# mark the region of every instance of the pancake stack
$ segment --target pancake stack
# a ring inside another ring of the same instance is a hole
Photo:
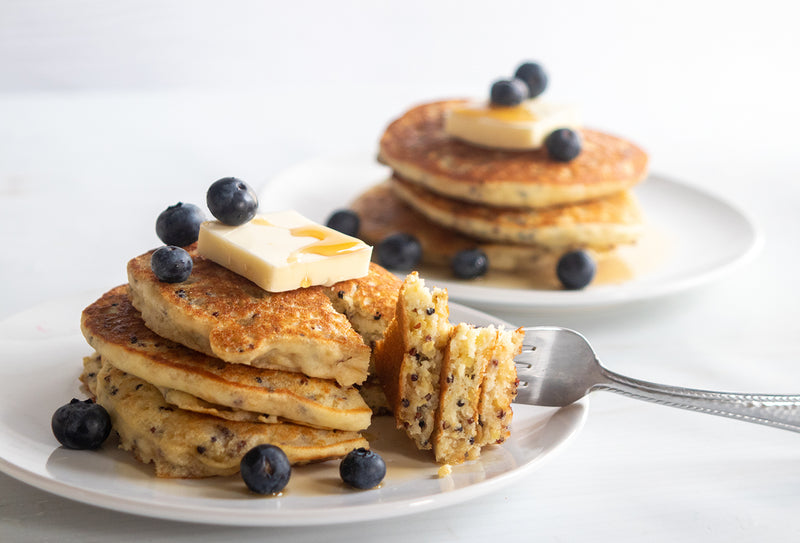
[[[128,263],[129,283],[112,289],[82,312],[82,333],[97,353],[85,359],[82,380],[98,403],[108,411],[122,448],[131,451],[139,461],[153,464],[158,477],[203,477],[237,473],[242,455],[256,445],[268,443],[281,447],[293,465],[345,456],[351,449],[369,446],[359,432],[369,427],[372,411],[358,391],[367,379],[372,343],[381,336],[394,311],[400,281],[373,263],[367,276],[334,284],[278,293],[264,291],[246,279],[202,257],[189,248],[194,264],[189,280],[179,283],[161,283],[150,269],[150,252],[135,258]]]
[[[452,138],[444,129],[448,111],[467,102],[461,100],[449,100],[424,104],[411,109],[389,125],[380,141],[379,160],[394,170],[389,180],[369,189],[352,202],[351,207],[361,218],[360,236],[372,245],[396,231],[414,235],[423,247],[423,264],[448,265],[456,253],[465,249],[480,248],[486,253],[492,270],[523,271],[549,266],[567,251],[581,248],[604,254],[620,245],[634,243],[641,232],[641,213],[630,189],[646,177],[648,159],[646,153],[634,144],[618,137],[587,129],[580,130],[583,143],[581,154],[570,162],[557,162],[543,149],[516,151],[484,148]]]

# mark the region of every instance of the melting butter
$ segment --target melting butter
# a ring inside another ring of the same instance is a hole
[[[311,221],[295,211],[291,210],[273,213],[260,214],[241,226],[229,226],[216,221],[207,221],[201,225],[198,246],[199,254],[254,282],[263,289],[273,292],[280,292],[318,285],[328,286],[340,281],[365,276],[368,272],[372,248],[362,241]]]

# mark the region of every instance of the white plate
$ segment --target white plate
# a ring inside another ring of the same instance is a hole
[[[398,516],[453,504],[483,495],[520,479],[566,443],[581,428],[588,410],[585,401],[563,409],[515,406],[511,438],[501,446],[486,449],[479,460],[454,467],[451,476],[437,478],[437,467],[428,455],[416,450],[411,441],[394,429],[389,417],[377,417],[366,435],[387,463],[387,475],[380,487],[366,491],[349,490],[339,481],[337,461],[296,467],[283,496],[265,498],[247,492],[239,476],[194,480],[154,478],[151,467],[137,463],[128,453],[118,450],[112,437],[99,451],[77,451],[61,448],[51,433],[50,422],[53,411],[73,397],[83,398],[77,383],[82,357],[92,352],[78,331],[80,310],[95,299],[90,294],[36,307],[0,323],[0,357],[6,362],[0,366],[0,470],[35,487],[61,496],[105,508],[159,518],[206,523],[241,525],[301,525],[341,523]],[[452,318],[482,325],[502,322],[485,314],[452,303]]]
[[[546,290],[523,287],[509,288],[482,285],[482,280],[460,281],[427,274],[428,282],[447,288],[451,299],[486,308],[579,308],[603,306],[646,300],[676,293],[714,281],[755,255],[762,242],[761,234],[752,221],[742,211],[714,196],[682,183],[656,175],[652,175],[635,190],[647,221],[645,235],[638,245],[628,250],[626,256],[638,270],[632,279],[614,284],[597,284],[580,291]],[[363,153],[322,157],[295,166],[282,172],[267,184],[260,194],[261,208],[273,210],[292,208],[323,224],[334,209],[344,207],[365,188],[387,178],[390,170],[374,161],[374,156]]]

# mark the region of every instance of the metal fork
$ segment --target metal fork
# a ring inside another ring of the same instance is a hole
[[[664,385],[631,378],[615,373],[602,366],[589,343],[581,334],[569,329],[553,327],[525,327],[525,339],[522,352],[515,360],[520,381],[516,403],[544,406],[567,406],[595,390],[608,390],[634,398],[685,409],[800,432],[800,395],[771,395],[748,393],[733,393],[691,389]]]

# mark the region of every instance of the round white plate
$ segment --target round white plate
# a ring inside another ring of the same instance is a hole
[[[453,504],[483,495],[520,479],[565,444],[582,427],[588,409],[585,401],[562,409],[515,406],[511,438],[503,445],[486,449],[479,460],[454,467],[451,475],[440,478],[430,455],[416,450],[411,441],[393,427],[390,417],[377,417],[366,434],[374,448],[387,462],[387,477],[377,489],[358,491],[345,487],[339,478],[337,460],[296,468],[282,496],[265,498],[248,492],[238,476],[193,480],[154,478],[152,467],[137,463],[130,454],[116,448],[116,440],[111,438],[97,451],[78,451],[61,448],[50,431],[51,413],[73,397],[84,398],[78,387],[82,357],[92,352],[78,331],[80,310],[94,300],[93,295],[84,295],[36,307],[0,323],[0,355],[4,362],[0,367],[0,471],[46,491],[92,505],[152,517],[193,522],[251,526],[333,524],[398,516]],[[502,323],[497,318],[451,303],[452,319],[481,325]]]
[[[673,294],[714,281],[755,255],[762,242],[761,234],[752,221],[739,209],[712,195],[682,183],[657,175],[652,175],[634,190],[646,219],[646,236],[628,252],[639,270],[632,279],[614,284],[596,284],[579,291],[546,290],[523,287],[503,288],[482,285],[481,280],[463,281],[444,279],[437,275],[426,275],[429,283],[447,288],[450,298],[471,305],[486,308],[581,308],[613,305],[650,299]],[[372,155],[361,153],[323,157],[299,164],[280,173],[265,186],[260,195],[260,209],[276,210],[293,208],[313,220],[324,223],[334,209],[344,207],[366,188],[387,178],[390,170],[377,163]]]

